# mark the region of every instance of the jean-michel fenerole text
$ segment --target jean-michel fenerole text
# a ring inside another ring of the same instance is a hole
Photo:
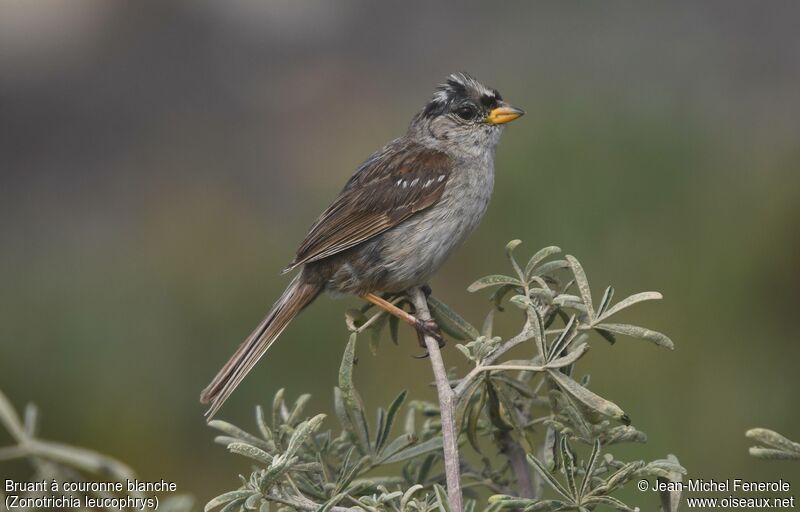
[[[720,480],[710,479],[690,479],[685,482],[661,481],[655,481],[652,487],[652,491],[674,491],[697,492],[789,492],[791,488],[790,482],[779,480],[771,482],[765,482],[747,481],[740,479],[724,479]]]

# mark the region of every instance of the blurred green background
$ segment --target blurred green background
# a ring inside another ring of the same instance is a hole
[[[761,425],[800,439],[797,311],[800,282],[800,39],[798,2],[693,2],[602,4],[574,2],[511,2],[495,3],[226,1],[122,2],[78,0],[0,1],[0,387],[19,406],[30,400],[42,407],[42,435],[109,453],[131,464],[144,478],[173,480],[202,501],[232,487],[248,463],[225,453],[204,423],[197,394],[262,316],[289,280],[279,275],[305,231],[364,157],[400,133],[446,74],[466,69],[529,113],[509,127],[498,150],[495,198],[481,227],[432,282],[434,293],[479,324],[488,306],[486,294],[468,295],[464,289],[475,277],[506,270],[502,248],[510,238],[524,239],[520,255],[554,243],[581,260],[598,295],[607,284],[616,285],[618,297],[645,290],[660,290],[666,300],[637,307],[625,319],[670,334],[677,346],[673,353],[624,337],[613,348],[598,339],[580,369],[592,374],[593,389],[619,403],[650,438],[649,444],[618,450],[620,457],[659,458],[675,452],[694,478],[788,479],[800,487],[800,465],[749,459],[744,430]],[[224,408],[220,417],[250,427],[254,403],[267,403],[278,388],[314,394],[309,412],[328,411],[346,333],[342,313],[356,301],[322,298],[289,329]],[[408,331],[398,348],[386,342],[374,358],[362,343],[356,380],[369,406],[384,405],[404,386],[416,397],[431,397],[429,363],[410,358],[419,351]],[[444,355],[453,365],[462,359],[450,343]]]

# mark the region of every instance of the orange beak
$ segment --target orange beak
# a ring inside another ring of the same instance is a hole
[[[513,106],[504,105],[491,110],[485,120],[489,124],[496,125],[508,123],[520,117],[526,113],[522,110]]]

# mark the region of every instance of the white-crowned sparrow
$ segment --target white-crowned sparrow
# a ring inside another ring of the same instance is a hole
[[[497,91],[486,87],[465,73],[455,73],[439,86],[430,101],[414,117],[405,135],[392,141],[368,158],[354,173],[338,196],[312,226],[286,271],[301,269],[265,318],[242,344],[201,395],[201,402],[211,404],[206,416],[213,416],[241,381],[296,315],[323,291],[358,295],[399,316],[423,331],[437,336],[436,326],[422,323],[375,294],[388,292],[400,292],[425,284],[451,253],[475,228],[485,212],[493,189],[495,148],[506,123],[520,117],[525,112],[504,102]]]

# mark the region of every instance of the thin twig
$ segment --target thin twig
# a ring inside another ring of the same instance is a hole
[[[458,445],[455,421],[455,394],[449,383],[438,343],[432,336],[425,335],[424,339],[429,355],[435,379],[440,407],[446,482],[450,507],[453,512],[463,512]],[[421,288],[413,288],[408,292],[415,309],[415,315],[423,322],[431,320],[426,297]]]

